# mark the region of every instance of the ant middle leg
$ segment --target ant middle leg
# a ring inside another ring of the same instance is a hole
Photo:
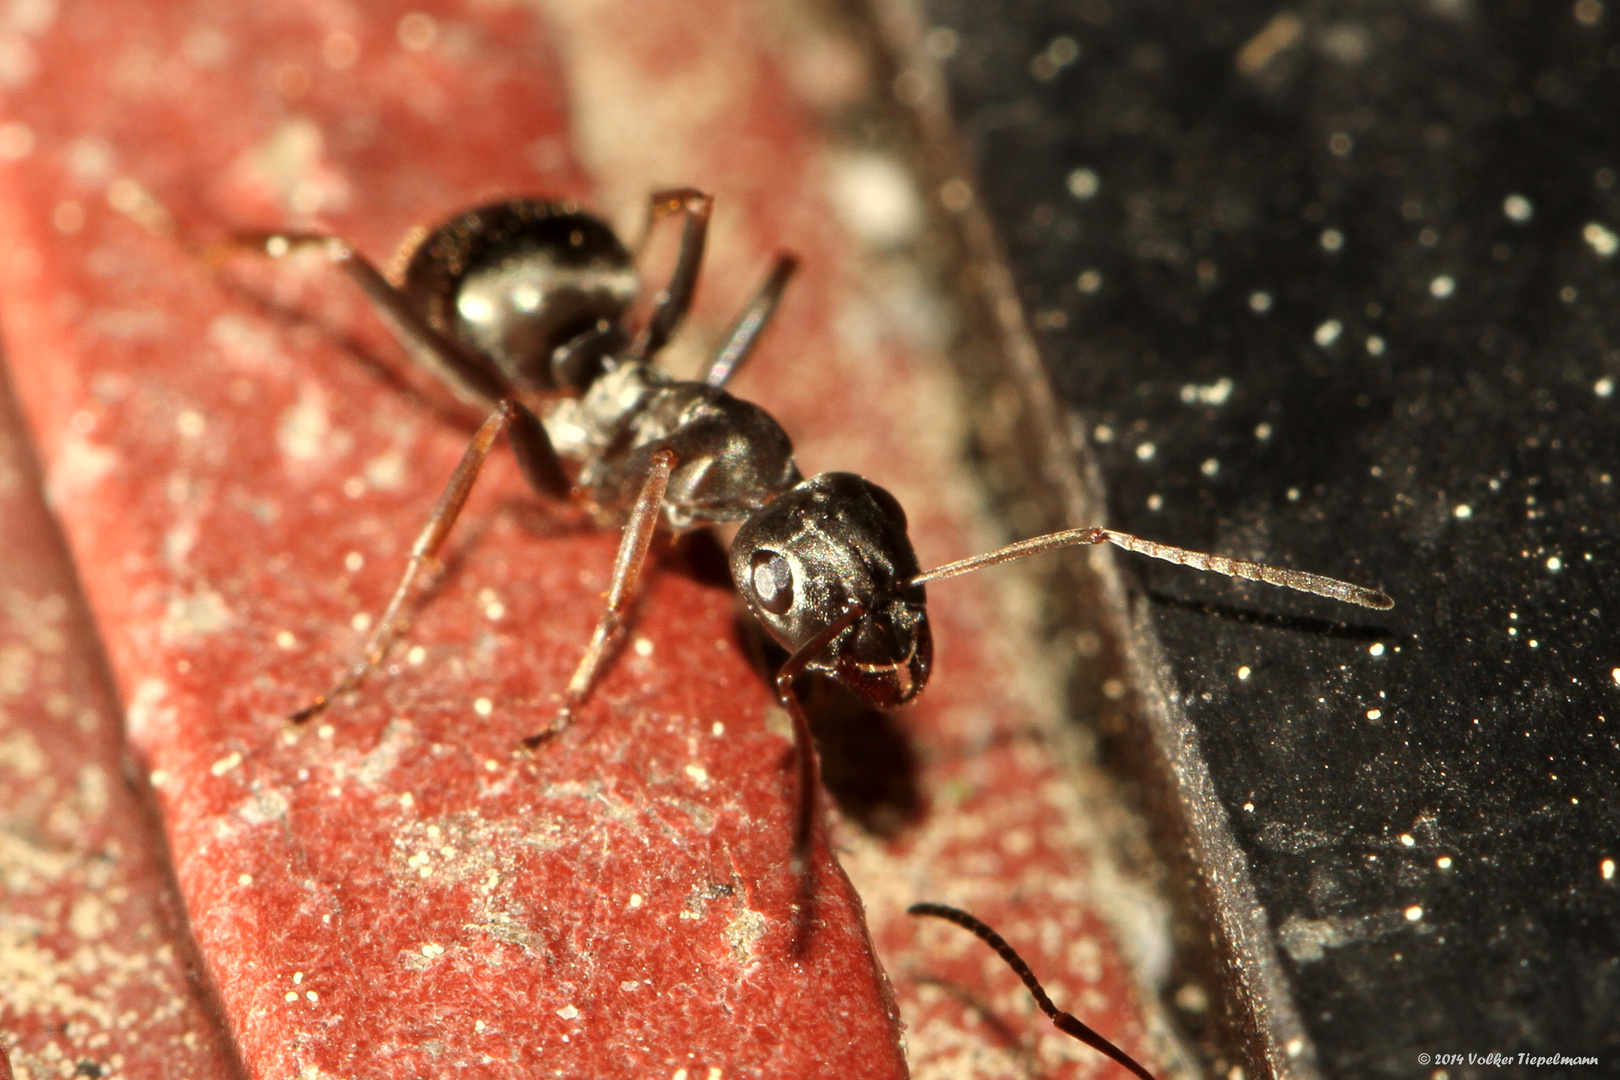
[[[723,388],[747,360],[769,321],[787,284],[798,267],[798,260],[792,254],[779,254],[770,273],[729,333],[725,344],[715,356],[703,381],[709,386]]]
[[[437,377],[462,401],[486,410],[508,395],[507,379],[490,360],[456,343],[430,325],[413,305],[369,260],[343,239],[326,234],[285,232],[258,234],[240,234],[209,246],[203,253],[205,259],[216,266],[235,251],[251,252],[280,259],[302,252],[315,252],[349,277],[368,298],[397,341],[415,363]]]
[[[588,695],[603,667],[621,640],[662,514],[664,497],[677,460],[675,452],[665,447],[652,454],[648,473],[623,531],[613,571],[606,607],[564,693],[562,703],[551,725],[522,741],[525,747],[532,749],[562,732],[575,719],[575,711]]]
[[[361,660],[330,690],[288,717],[294,723],[302,723],[324,711],[332,701],[356,687],[382,660],[399,632],[405,602],[422,571],[435,569],[439,563],[439,552],[460,514],[476,480],[501,431],[506,429],[526,478],[545,465],[525,464],[526,454],[535,454],[535,438],[546,440],[544,446],[553,464],[557,461],[538,419],[522,404],[504,399],[478,430],[414,544],[407,567],[366,645]]]

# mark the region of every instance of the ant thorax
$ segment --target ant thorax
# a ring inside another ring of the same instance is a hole
[[[560,456],[581,463],[576,485],[592,492],[597,504],[610,510],[631,505],[645,480],[651,455],[662,447],[679,447],[679,461],[671,476],[663,507],[664,520],[676,532],[706,525],[743,521],[797,484],[802,477],[794,461],[791,441],[779,424],[761,408],[705,383],[673,379],[645,362],[625,362],[614,365],[591,384],[582,398],[553,402],[544,418],[547,433]]]

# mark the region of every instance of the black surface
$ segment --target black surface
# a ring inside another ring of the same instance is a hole
[[[1620,230],[1620,4],[1322,3],[1296,8],[1299,40],[1243,71],[1238,58],[1279,10],[1250,0],[1200,3],[925,0],[945,66],[956,113],[1058,389],[1093,434],[1114,526],[1166,541],[1332,574],[1389,591],[1398,607],[1380,614],[1136,561],[1132,565],[1265,908],[1324,1076],[1430,1078],[1441,1063],[1419,1054],[1597,1055],[1586,1067],[1448,1066],[1448,1076],[1620,1076],[1620,872],[1604,879],[1604,859],[1620,859],[1620,539],[1620,254],[1599,254]],[[1092,198],[1071,195],[1069,176],[1084,167],[1099,180]],[[1509,195],[1528,200],[1528,220],[1508,213]]]

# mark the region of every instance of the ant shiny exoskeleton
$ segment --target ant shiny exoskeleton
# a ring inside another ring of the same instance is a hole
[[[506,430],[527,483],[545,499],[570,499],[625,523],[605,609],[550,726],[523,741],[532,748],[567,727],[621,636],[652,542],[661,527],[676,533],[706,525],[737,525],[728,560],[735,583],[754,616],[790,655],[775,678],[778,696],[792,720],[799,775],[795,856],[806,851],[818,780],[809,727],[792,685],[806,671],[829,675],[876,709],[891,709],[911,701],[928,682],[933,652],[923,585],[1037,552],[1105,542],[1156,558],[1381,609],[1394,603],[1385,594],[1326,577],[1186,550],[1098,527],[1049,534],[922,572],[907,535],[905,514],[893,495],[850,472],[801,477],[788,436],[768,413],[723,389],[758,339],[796,263],[782,255],[701,381],[675,380],[652,365],[690,305],[703,253],[713,200],[691,189],[654,195],[652,220],[677,213],[685,220],[674,270],[638,333],[623,324],[638,287],[631,255],[606,224],[569,203],[514,200],[470,210],[435,229],[411,252],[397,286],[342,240],[323,235],[286,233],[239,238],[214,250],[217,256],[250,244],[275,257],[313,248],[347,273],[369,297],[407,352],[466,401],[491,408],[415,544],[407,567],[360,660],[334,688],[291,716],[295,722],[310,719],[379,664],[395,635],[411,585],[436,558],[500,432]],[[579,463],[571,479],[561,460]]]
[[[916,903],[906,909],[910,915],[936,917],[953,923],[970,931],[992,948],[1016,973],[1034,998],[1038,1007],[1058,1029],[1105,1055],[1143,1080],[1154,1080],[1152,1074],[1141,1064],[1109,1040],[1068,1012],[1057,1009],[1026,962],[999,933],[973,915],[954,907],[936,903]]]

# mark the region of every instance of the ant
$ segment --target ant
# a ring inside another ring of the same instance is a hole
[[[211,262],[248,247],[273,257],[315,250],[359,285],[409,355],[464,400],[489,411],[416,541],[401,579],[357,663],[337,684],[289,717],[298,724],[321,712],[378,666],[400,629],[403,606],[418,576],[431,569],[499,434],[505,431],[527,483],[541,498],[580,504],[597,518],[624,523],[605,608],[550,725],[523,741],[531,750],[567,728],[620,640],[655,536],[712,525],[736,527],[728,558],[735,584],[752,613],[789,655],[775,678],[776,693],[792,722],[798,781],[794,864],[803,868],[818,781],[810,729],[792,684],[805,671],[830,676],[875,709],[894,709],[916,698],[929,680],[933,654],[924,585],[1053,548],[1107,543],[1155,558],[1383,610],[1394,604],[1386,594],[1327,577],[1187,550],[1097,526],[1052,533],[922,572],[908,537],[905,513],[891,493],[858,475],[836,472],[803,478],[786,434],[770,414],[724,390],[753,350],[797,264],[782,254],[700,381],[676,380],[653,365],[691,304],[704,251],[713,198],[692,189],[653,194],[649,227],[674,214],[683,221],[675,267],[638,332],[624,325],[639,288],[632,256],[606,223],[572,203],[517,199],[471,209],[434,228],[409,254],[396,286],[349,244],[331,235],[289,232],[239,236],[209,250]],[[572,478],[561,462],[577,462]]]
[[[1059,1030],[1105,1055],[1143,1080],[1156,1080],[1148,1070],[1119,1047],[1068,1012],[1057,1009],[1026,962],[998,932],[968,912],[944,904],[924,902],[911,905],[906,911],[913,916],[931,916],[951,922],[973,933],[993,949],[1016,973],[1034,998],[1037,1005]]]

